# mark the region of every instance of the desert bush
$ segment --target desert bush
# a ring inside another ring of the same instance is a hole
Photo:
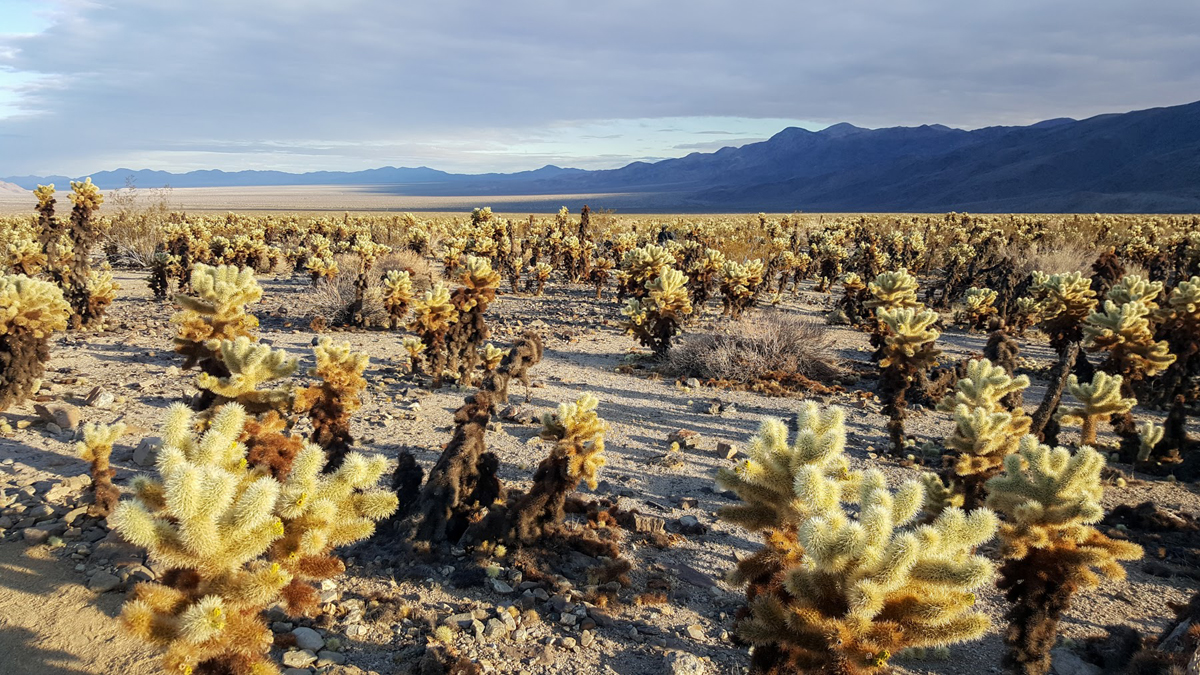
[[[324,318],[330,326],[388,326],[390,316],[385,304],[385,289],[383,281],[378,275],[368,274],[364,277],[357,256],[338,256],[335,264],[341,272],[331,277],[323,277],[314,283],[312,289],[304,295],[310,312],[315,316]]]
[[[844,369],[834,349],[834,339],[827,327],[806,318],[775,312],[768,312],[753,322],[723,331],[690,335],[684,338],[669,351],[666,365],[668,370],[681,376],[751,385],[764,382],[782,382],[803,388],[808,383],[831,385],[844,375]]]
[[[2,275],[0,279],[0,411],[32,395],[40,385],[41,378],[50,355],[49,337],[54,332],[66,329],[70,310],[60,289],[53,284],[19,275]]]
[[[906,648],[947,645],[979,637],[990,625],[985,615],[973,609],[975,589],[990,581],[994,565],[973,549],[992,537],[998,525],[994,514],[983,508],[967,514],[956,508],[947,509],[929,525],[916,522],[924,496],[922,485],[914,480],[892,492],[879,471],[851,472],[844,451],[846,436],[843,413],[837,408],[823,410],[811,402],[804,405],[796,418],[794,439],[789,442],[787,426],[777,420],[766,421],[748,449],[749,457],[733,469],[720,469],[717,484],[736,493],[745,503],[721,509],[720,518],[763,535],[763,548],[740,561],[729,580],[747,587],[747,604],[736,625],[737,634],[754,646],[750,668],[757,673],[817,673],[841,675],[882,672],[893,655]]]

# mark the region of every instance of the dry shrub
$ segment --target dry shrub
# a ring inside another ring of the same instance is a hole
[[[1101,253],[1100,246],[1074,242],[1063,242],[1052,244],[1044,243],[1036,246],[1031,250],[1014,256],[1025,278],[1034,271],[1043,271],[1051,274],[1060,273],[1078,272],[1090,277],[1092,273],[1092,264]]]
[[[751,385],[767,380],[803,383],[807,380],[822,384],[833,384],[845,372],[832,348],[833,339],[827,327],[806,318],[779,313],[765,313],[759,320],[739,325],[732,330],[688,336],[669,352],[667,366],[669,370],[680,375],[710,380],[728,381]]]
[[[341,255],[336,258],[340,273],[332,278],[320,280],[305,296],[309,304],[309,314],[323,318],[329,326],[352,326],[355,312],[356,290],[355,282],[361,268],[361,261],[357,255]],[[363,326],[381,326],[386,324],[389,316],[383,304],[384,292],[381,277],[373,272],[368,275],[368,285],[365,291],[361,312]]]
[[[375,267],[380,279],[386,276],[387,272],[392,270],[409,271],[413,282],[414,294],[420,294],[432,287],[434,281],[443,280],[441,269],[434,267],[426,257],[410,250],[393,248],[393,251],[380,257]]]
[[[130,185],[124,189],[111,191],[107,197],[110,215],[110,224],[104,235],[104,247],[110,263],[117,266],[143,268],[149,266],[158,247],[163,243],[165,227],[171,221],[170,188],[137,189]]]

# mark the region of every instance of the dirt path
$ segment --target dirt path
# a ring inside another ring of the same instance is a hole
[[[28,675],[88,675],[109,674],[136,675],[157,673],[157,657],[132,638],[122,634],[116,619],[124,593],[108,593],[99,597],[80,583],[80,577],[43,547],[28,548],[20,544],[0,544],[0,655],[0,673]]]

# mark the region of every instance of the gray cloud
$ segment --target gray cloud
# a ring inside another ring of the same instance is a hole
[[[859,0],[814,5],[781,0],[560,3],[550,0],[403,2],[388,0],[210,0],[193,4],[153,0],[59,0],[52,25],[38,35],[0,36],[0,70],[41,77],[17,86],[20,114],[0,120],[0,174],[91,171],[136,162],[159,169],[189,167],[306,169],[426,164],[453,170],[528,169],[543,161],[582,166],[613,166],[613,157],[670,155],[702,141],[656,140],[656,118],[719,117],[805,120],[820,124],[848,121],[863,126],[939,123],[963,127],[1027,123],[1050,117],[1088,115],[1187,102],[1200,88],[1200,4],[1192,0],[1011,0],[1005,3]],[[593,140],[616,135],[628,140],[613,152],[570,148],[569,129],[591,124]],[[761,130],[707,128],[692,133],[750,136]],[[534,154],[521,149],[536,143],[555,146]],[[627,128],[617,120],[645,120]]]

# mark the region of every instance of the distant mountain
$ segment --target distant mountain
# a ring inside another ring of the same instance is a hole
[[[817,132],[791,127],[762,142],[651,163],[636,162],[614,170],[588,171],[551,167],[511,174],[454,175],[427,168],[384,168],[359,172],[319,172],[300,174],[264,171],[198,171],[185,174],[122,170],[93,174],[93,180],[103,188],[121,187],[131,175],[140,188],[169,184],[175,187],[254,185],[372,185],[376,191],[410,195],[549,195],[567,193],[637,193],[642,208],[664,211],[796,211],[1151,212],[1200,212],[1200,107],[1200,103],[1098,116],[1083,120],[1054,119],[1023,127],[989,127],[968,131],[935,125],[867,130],[844,122]],[[29,189],[53,178],[13,177],[2,179]]]
[[[27,195],[29,191],[19,186],[8,182],[0,181],[0,195]]]

